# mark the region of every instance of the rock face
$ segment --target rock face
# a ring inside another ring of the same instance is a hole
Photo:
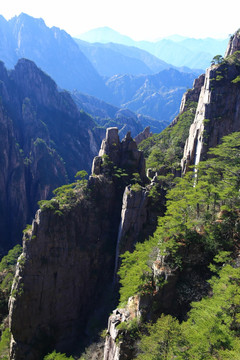
[[[149,126],[145,128],[142,132],[137,135],[134,139],[137,144],[137,145],[142,141],[146,139],[151,136],[152,136],[152,133],[150,131],[150,126]]]
[[[1,141],[0,146],[1,169],[0,178],[0,211],[1,215],[0,228],[0,255],[21,240],[23,228],[31,221],[37,208],[37,201],[43,199],[50,198],[53,189],[73,180],[77,171],[83,169],[89,170],[93,158],[97,153],[100,143],[100,138],[93,130],[95,124],[89,116],[80,112],[68,93],[58,91],[57,86],[53,80],[39,69],[34,63],[23,58],[17,64],[14,70],[8,72],[2,63],[0,63],[0,95],[1,99],[0,110]]]
[[[98,308],[99,299],[106,289],[113,281],[116,248],[122,205],[122,197],[125,185],[125,181],[129,181],[133,173],[137,173],[144,178],[143,173],[144,162],[141,152],[137,150],[136,145],[129,134],[120,143],[117,128],[109,128],[105,139],[102,144],[99,156],[95,157],[93,164],[93,174],[86,185],[75,190],[73,199],[69,198],[67,202],[63,204],[56,199],[46,204],[42,209],[38,211],[32,225],[32,229],[25,233],[23,241],[23,253],[19,260],[10,300],[10,325],[12,336],[10,358],[16,360],[40,360],[52,347],[60,351],[67,351],[74,341],[83,334],[89,314]],[[125,166],[126,176],[119,176],[122,172],[117,172],[120,166]]]
[[[193,87],[193,88],[186,92],[183,96],[180,107],[180,114],[184,112],[186,109],[186,103],[190,101],[191,102],[198,102],[201,89],[204,84],[205,76],[205,74],[203,74],[198,77],[198,78],[194,80]]]
[[[102,141],[101,148],[99,152],[99,157],[94,159],[92,169],[92,173],[98,175],[101,173],[102,169],[101,165],[104,165],[104,161],[103,156],[107,157],[107,164],[109,160],[116,168],[125,170],[129,174],[139,173],[142,182],[146,182],[145,165],[145,160],[142,152],[137,149],[137,145],[135,141],[134,142],[131,136],[129,131],[121,142],[120,142],[118,134],[118,128],[112,127],[114,128],[108,128],[106,132],[106,138]]]
[[[232,53],[239,49],[239,33],[236,33],[230,43],[228,52],[229,56],[223,60],[220,64],[212,65],[206,72],[204,83],[199,98],[198,105],[194,121],[190,128],[188,140],[185,145],[184,153],[182,161],[182,170],[184,174],[190,165],[196,165],[199,161],[204,159],[209,148],[213,147],[220,143],[222,137],[232,132],[240,130],[240,88],[237,79],[240,74],[240,69],[239,65],[240,57],[238,52]]]
[[[238,31],[234,33],[231,37],[229,42],[228,45],[227,49],[225,53],[225,57],[227,57],[231,55],[235,52],[240,50],[240,32],[238,29]]]
[[[168,279],[168,283],[161,290],[156,284],[155,296],[146,294],[144,295],[135,295],[129,298],[127,305],[123,308],[118,308],[113,311],[109,318],[108,323],[107,336],[105,341],[104,354],[104,360],[117,360],[132,359],[136,357],[137,353],[136,338],[136,334],[131,334],[131,329],[129,325],[131,322],[135,321],[134,326],[138,327],[138,323],[141,321],[154,319],[154,308],[161,312],[169,313],[174,302],[176,290],[176,282],[178,278],[178,274],[173,274],[171,270],[165,264],[163,259],[157,259],[153,264],[152,268],[153,272],[153,285],[157,279]]]

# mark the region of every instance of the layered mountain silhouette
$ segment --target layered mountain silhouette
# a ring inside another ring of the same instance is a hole
[[[187,38],[179,36],[173,36],[155,41],[156,42],[144,41],[135,41],[127,36],[123,35],[108,27],[104,27],[91,30],[78,36],[78,38],[92,43],[99,42],[106,44],[111,42],[123,44],[124,45],[137,47],[146,51],[166,62],[178,67],[185,66],[192,68],[203,69],[209,66],[212,59],[216,54],[224,54],[229,39],[223,39],[221,40],[209,38],[201,39]]]
[[[165,120],[171,121],[177,114],[180,108],[175,104],[180,104],[182,95],[189,86],[190,88],[195,76],[193,73],[183,73],[173,69],[167,69],[153,75],[141,75],[137,76],[129,75],[124,75],[114,76],[108,79],[106,83],[113,94],[114,98],[117,98],[116,105],[128,108],[133,111],[150,116],[160,121]]]
[[[23,13],[22,14],[7,21],[2,17],[0,17],[0,33],[1,37],[0,58],[5,64],[7,68],[13,68],[19,58],[27,58],[33,61],[42,69],[50,75],[57,83],[60,87],[69,90],[77,89],[84,92],[97,96],[102,96],[106,95],[108,91],[103,80],[97,72],[91,63],[81,51],[73,39],[65,31],[55,27],[48,28],[42,19],[36,19]]]
[[[161,131],[163,125],[158,126],[153,120],[160,120],[169,123],[178,112],[181,98],[184,91],[192,86],[192,82],[198,73],[184,73],[180,71],[172,72],[172,66],[145,51],[132,47],[116,44],[94,46],[83,42],[76,42],[70,35],[56,27],[48,28],[42,19],[37,19],[22,13],[8,21],[0,16],[0,58],[7,68],[13,68],[19,58],[26,58],[35,62],[37,66],[52,77],[60,88],[95,97],[124,110],[124,117],[127,109],[136,112],[136,115],[130,117],[138,119],[142,128],[151,125],[153,131],[157,132]],[[92,104],[90,113],[95,117],[98,117],[99,103],[96,99],[97,113],[92,112],[93,108]],[[130,128],[136,132],[140,129],[136,123],[135,129],[132,129],[133,122]],[[163,109],[166,104],[169,110]],[[181,82],[177,81],[180,76]],[[90,103],[93,104],[93,97]],[[127,116],[129,123],[130,118]]]
[[[157,73],[165,69],[172,68],[175,67],[167,63],[146,51],[136,47],[115,43],[109,43],[105,44],[101,43],[91,43],[83,41],[79,39],[75,39],[81,50],[88,58],[99,73],[103,76],[112,76],[116,74],[129,74],[136,75],[145,74],[147,75]],[[188,68],[180,69],[186,72],[194,72]]]
[[[128,131],[131,131],[132,136],[134,137],[144,129],[145,127],[150,126],[152,132],[157,133],[161,132],[169,123],[166,121],[159,121],[154,119],[147,115],[137,114],[132,111],[128,109],[123,109],[119,107],[112,105],[92,96],[84,94],[74,91],[72,94],[73,99],[80,109],[82,109],[93,117],[95,121],[99,126],[104,128],[113,127],[118,127],[119,131],[119,135],[121,139],[125,136]]]

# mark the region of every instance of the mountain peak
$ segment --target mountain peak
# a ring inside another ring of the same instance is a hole
[[[240,29],[238,29],[230,38],[227,49],[225,55],[225,57],[232,55],[234,52],[239,51],[240,51]]]
[[[110,43],[110,42],[123,44],[131,46],[134,45],[134,41],[129,37],[125,35],[121,34],[115,30],[111,28],[106,26],[107,27],[101,27],[90,30],[78,36],[79,39],[93,43],[97,42],[104,43]]]
[[[35,24],[46,26],[46,25],[43,19],[41,18],[36,18],[29,15],[23,12],[18,15],[19,16],[13,16],[15,17],[11,18],[9,22],[12,23],[18,23],[30,24]]]

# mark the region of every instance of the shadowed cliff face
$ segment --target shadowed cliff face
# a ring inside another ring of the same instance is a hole
[[[220,143],[222,137],[232,132],[240,130],[240,83],[239,79],[240,73],[240,57],[239,53],[240,47],[240,34],[237,32],[230,41],[225,58],[218,64],[214,64],[206,71],[205,80],[200,94],[194,122],[190,127],[189,136],[185,146],[182,162],[182,170],[184,174],[190,165],[197,165],[199,161],[205,159],[208,149],[215,146]]]
[[[107,129],[107,135],[102,144],[100,155],[95,158],[93,164],[93,174],[87,183],[79,183],[71,194],[63,202],[63,197],[50,200],[37,213],[31,229],[25,233],[23,241],[23,253],[19,259],[10,302],[10,325],[12,334],[11,359],[40,360],[45,353],[53,348],[65,352],[71,344],[82,336],[90,313],[94,312],[99,307],[99,300],[107,287],[113,283],[115,256],[122,204],[122,198],[125,186],[130,180],[134,173],[145,179],[144,169],[145,165],[142,152],[138,151],[135,143],[129,133],[120,143],[117,128]]]
[[[210,272],[206,269],[209,263],[210,252],[205,253],[201,245],[193,242],[189,246],[182,250],[182,269],[171,270],[168,264],[168,258],[159,254],[152,267],[152,273],[153,282],[159,275],[168,280],[167,284],[160,288],[156,286],[154,295],[140,295],[132,294],[125,308],[113,310],[113,314],[109,317],[108,328],[104,352],[104,360],[113,360],[134,359],[139,353],[136,337],[132,336],[129,324],[131,320],[138,321],[141,316],[141,321],[152,319],[152,315],[159,316],[163,313],[171,314],[179,318],[184,319],[192,301],[197,301],[203,296],[207,295],[209,290],[207,280],[210,276]],[[222,137],[232,132],[240,130],[240,37],[238,31],[231,40],[227,52],[227,57],[219,64],[214,64],[206,72],[206,76],[202,75],[194,82],[194,88],[183,96],[180,112],[185,112],[187,102],[198,101],[194,123],[190,127],[189,136],[186,142],[182,164],[183,173],[188,170],[189,165],[197,164],[207,156],[208,149],[220,143]],[[176,117],[171,126],[175,125],[180,117]],[[150,297],[157,299],[154,307]]]
[[[93,130],[95,124],[89,116],[79,112],[75,104],[67,92],[59,92],[53,80],[39,69],[34,63],[28,60],[22,59],[17,64],[14,70],[8,72],[0,62],[0,124],[1,132],[0,153],[1,163],[0,186],[1,191],[0,202],[1,221],[0,226],[0,255],[21,240],[21,233],[27,222],[31,221],[36,210],[38,200],[49,198],[53,189],[73,179],[77,171],[83,169],[89,170],[94,156],[96,155],[100,140]]]

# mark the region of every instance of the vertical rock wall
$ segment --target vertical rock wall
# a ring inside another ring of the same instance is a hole
[[[54,348],[60,351],[67,351],[72,344],[83,334],[89,314],[98,308],[100,298],[106,289],[113,281],[113,277],[118,230],[121,216],[122,200],[123,191],[125,186],[122,179],[108,172],[109,167],[114,170],[120,166],[132,170],[127,174],[131,178],[133,173],[139,173],[140,177],[145,178],[143,154],[138,150],[129,133],[122,142],[119,141],[117,129],[108,129],[106,138],[103,142],[99,156],[94,159],[93,166],[93,174],[90,178],[85,189],[76,189],[74,199],[60,205],[57,200],[51,202],[51,206],[46,206],[38,211],[32,225],[32,229],[26,233],[23,242],[23,253],[19,260],[10,300],[10,327],[12,335],[10,359],[15,360],[41,360],[45,353]],[[103,155],[107,155],[112,160],[105,163]]]
[[[189,136],[186,142],[182,162],[182,172],[185,173],[190,165],[197,165],[199,161],[206,158],[208,149],[215,146],[220,143],[222,137],[234,131],[240,131],[240,89],[239,82],[234,81],[240,74],[240,55],[236,51],[240,49],[240,36],[238,31],[230,42],[229,47],[226,53],[228,57],[218,64],[214,64],[210,68],[206,70],[205,80],[199,97],[197,110],[194,121],[189,130]]]

